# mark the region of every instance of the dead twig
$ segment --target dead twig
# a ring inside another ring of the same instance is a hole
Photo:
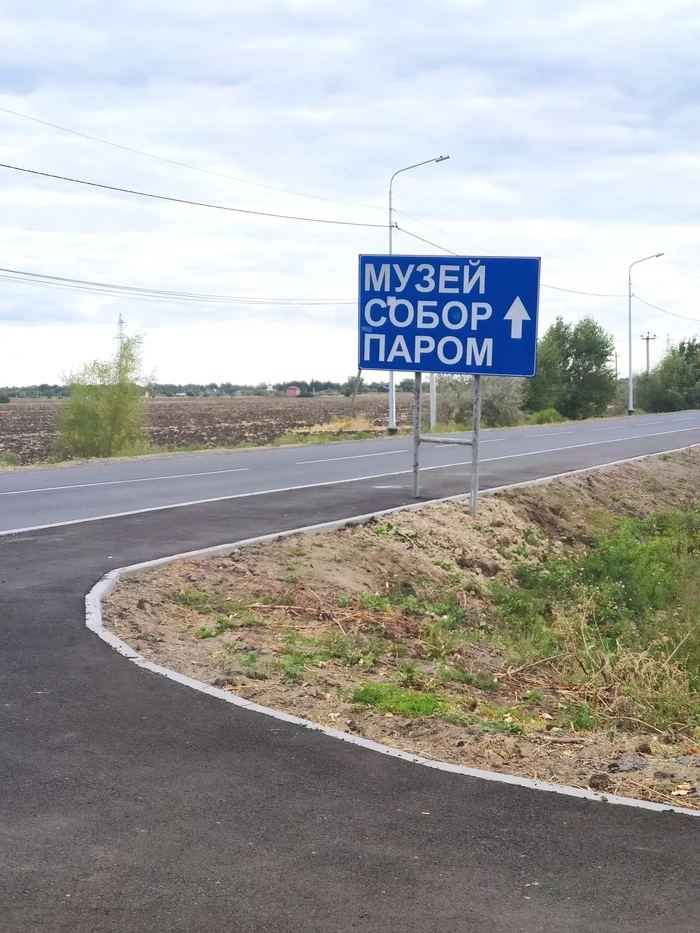
[[[547,733],[537,733],[532,736],[554,743],[563,744],[585,744],[589,741],[585,738],[581,738],[566,736],[552,735]]]
[[[493,676],[502,676],[511,678],[515,675],[529,669],[536,667],[554,660],[558,658],[558,655],[554,655],[537,661],[531,662],[515,669],[511,669]]]

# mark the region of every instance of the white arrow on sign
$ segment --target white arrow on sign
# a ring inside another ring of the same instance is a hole
[[[511,339],[522,339],[523,322],[531,320],[530,316],[520,298],[516,298],[505,315],[504,320],[511,321]]]

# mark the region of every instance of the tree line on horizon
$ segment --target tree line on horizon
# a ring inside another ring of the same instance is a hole
[[[154,397],[209,397],[230,396],[238,394],[260,396],[266,396],[272,394],[283,394],[288,386],[297,386],[301,391],[301,396],[306,397],[324,393],[329,393],[350,396],[354,389],[356,376],[352,376],[341,382],[329,380],[293,380],[271,384],[265,383],[253,384],[236,384],[229,382],[200,384],[194,383],[181,384],[149,382],[142,388]],[[38,385],[0,387],[0,393],[12,398],[67,398],[71,392],[68,384],[40,384]],[[386,389],[386,384],[378,381],[366,382],[362,379],[358,390],[361,394],[376,393]],[[413,391],[413,379],[409,378],[397,383],[397,391]]]
[[[495,427],[520,422],[525,415],[551,415],[552,421],[560,418],[579,419],[612,413],[623,414],[627,408],[627,379],[617,379],[613,368],[614,338],[590,316],[571,324],[558,317],[538,341],[537,374],[531,379],[484,379],[484,419]],[[635,375],[635,403],[638,411],[661,412],[700,407],[700,338],[694,337],[669,348],[650,372]],[[291,385],[298,387],[303,398],[322,393],[351,395],[355,389],[356,375],[341,382],[326,380],[301,380],[255,385],[230,383],[187,384],[159,383],[150,378],[140,377],[139,390],[152,396],[183,397],[281,394]],[[446,376],[439,379],[441,402],[440,421],[467,423],[471,378]],[[66,398],[75,392],[76,383],[69,375],[63,383],[0,388],[0,402],[14,398]],[[357,389],[362,394],[387,390],[383,382],[366,382],[362,378]],[[413,377],[397,380],[397,392],[413,391]],[[86,378],[96,371],[91,363],[82,373]]]

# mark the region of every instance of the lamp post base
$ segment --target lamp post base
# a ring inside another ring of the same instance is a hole
[[[627,416],[632,416],[634,413],[634,409],[628,409],[627,414],[629,415]]]

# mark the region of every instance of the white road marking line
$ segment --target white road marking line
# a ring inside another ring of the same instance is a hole
[[[137,478],[76,484],[0,492],[0,496],[9,496],[24,495],[34,493],[50,492],[74,489],[146,482],[151,482],[161,480],[175,479],[242,472],[247,471],[251,468],[235,468],[223,470],[198,472],[141,478]]]
[[[338,480],[334,480],[220,496],[205,499],[174,503],[167,505],[137,509],[126,511],[0,531],[0,536],[4,536],[104,520],[211,503],[258,496],[367,481],[409,474],[413,470],[402,470]],[[483,459],[479,462],[484,463],[564,451],[574,449],[623,442],[631,440],[682,433],[700,429],[700,425],[692,427],[653,434],[643,434],[630,437],[597,441]],[[458,466],[470,465],[471,461],[462,461],[421,468],[421,472],[452,468]],[[642,457],[666,452],[667,451],[651,451]],[[585,469],[595,469],[594,465]],[[627,458],[631,460],[640,458]]]
[[[533,434],[525,435],[526,438],[534,438],[556,436],[560,436],[568,434],[574,434],[574,431],[557,431],[555,432],[550,432],[546,433],[540,432]]]
[[[405,449],[379,452],[359,455],[353,455],[329,458],[324,458],[302,461],[297,461],[294,465],[302,465],[340,461],[366,458],[371,457],[385,456],[394,454],[407,453],[409,449]]]
[[[546,448],[539,450],[488,458],[480,458],[480,464],[508,459],[516,459],[524,457],[564,451],[595,446],[600,446],[613,443],[621,443],[632,440],[663,436],[670,434],[684,433],[695,430],[700,430],[700,425],[682,429],[675,429],[671,431],[657,432],[583,443],[552,448]],[[462,461],[457,463],[447,464],[442,467],[469,465],[472,461]],[[432,466],[423,468],[420,472],[441,468]]]
[[[614,430],[622,428],[627,424],[634,428],[634,422],[626,422],[626,423],[600,428],[591,428],[589,433],[600,431]],[[644,421],[643,426],[651,426],[661,424],[670,423],[670,421],[675,419],[663,419],[655,421],[645,422]],[[690,420],[689,418],[684,420]]]
[[[674,418],[670,419],[672,423],[673,422],[679,422],[684,421],[691,420],[692,416],[688,416],[686,417]]]
[[[319,463],[324,463],[383,456],[394,454],[405,454],[409,453],[408,448],[400,450],[389,451],[359,455],[354,455],[330,458],[321,458],[312,460],[300,461],[295,462],[295,465],[309,465]],[[481,441],[482,444],[488,443],[503,442],[509,438],[494,438],[492,439],[486,439]],[[455,443],[446,443],[438,446],[445,447],[456,447],[465,446]]]
[[[598,432],[600,431],[604,431],[617,430],[623,426],[619,425],[614,425],[601,428],[591,428],[590,433]],[[654,424],[661,422],[653,422]]]

